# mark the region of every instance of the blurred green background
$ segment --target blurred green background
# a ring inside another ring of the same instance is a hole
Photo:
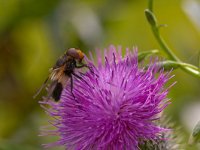
[[[48,70],[55,62],[58,57],[63,54],[64,50],[73,47],[77,47],[83,50],[86,54],[96,48],[103,48],[107,47],[111,44],[124,46],[122,48],[137,46],[140,51],[155,49],[160,49],[152,34],[144,15],[144,10],[147,6],[147,0],[87,0],[83,1],[79,0],[43,0],[39,1],[33,0],[0,0],[0,150],[34,150],[43,149],[41,144],[50,142],[56,140],[49,137],[41,137],[39,136],[41,126],[47,125],[48,117],[38,103],[41,98],[33,99],[32,97],[48,75]],[[199,66],[200,44],[200,0],[170,0],[166,1],[160,0],[155,0],[154,9],[160,23],[169,25],[162,29],[162,34],[170,46],[179,57],[186,62]],[[172,104],[168,107],[166,112],[176,125],[181,127],[180,131],[186,143],[190,133],[195,124],[200,120],[200,80],[191,76],[180,70],[177,70],[172,73],[176,75],[170,82],[179,81],[171,90],[169,97],[172,97]],[[199,149],[195,146],[188,146],[188,149]],[[55,150],[60,148],[51,148]],[[161,52],[161,55],[165,54]]]

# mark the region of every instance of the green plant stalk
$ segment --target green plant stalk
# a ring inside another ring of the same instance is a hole
[[[153,11],[153,0],[149,0],[148,3],[148,8],[152,13]]]
[[[157,22],[155,18],[155,17],[156,16],[152,16],[152,19],[155,19],[156,24],[152,24],[150,23],[153,34],[160,46],[165,52],[168,55],[169,59],[170,59],[179,63],[183,63],[173,52],[166,43],[160,34],[159,29],[159,25],[158,27]],[[194,67],[188,67],[181,65],[180,68],[186,72],[196,77],[200,78],[200,74],[199,69],[197,70],[192,68],[197,68],[196,66],[190,65]],[[150,11],[150,15],[151,14],[153,15],[153,0],[149,0],[148,6],[148,10],[145,11]]]
[[[166,43],[161,36],[157,27],[153,26],[152,25],[152,29],[154,36],[162,49],[163,49],[168,56],[169,58],[170,59],[174,61],[181,62],[179,58],[172,52]]]
[[[165,52],[168,55],[169,59],[170,59],[177,62],[181,64],[184,64],[172,51],[168,46],[159,33],[158,28],[156,27],[152,27],[152,30],[155,37],[160,46]],[[190,67],[184,65],[180,65],[180,68],[186,72],[196,77],[200,78],[200,74],[197,67],[193,65],[190,64]],[[194,69],[195,67],[195,71]]]

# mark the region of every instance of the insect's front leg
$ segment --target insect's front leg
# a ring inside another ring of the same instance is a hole
[[[71,93],[74,99],[75,99],[75,95],[73,93],[73,79],[72,75],[70,75],[70,79],[71,83],[70,87],[71,89]]]
[[[74,76],[80,80],[84,82],[86,83],[84,84],[88,84],[86,85],[91,86],[84,80],[83,79],[83,78],[77,74],[73,72],[72,75],[73,73],[73,77]],[[81,72],[81,74],[82,74],[82,73]]]
[[[80,65],[75,64],[76,69],[77,68],[81,68],[85,67],[90,68],[87,64],[80,63]]]
[[[93,74],[95,74],[92,67],[86,64],[81,63],[79,66],[76,64],[75,65],[76,68],[81,68],[85,67],[89,69]]]
[[[77,78],[80,80],[82,80],[82,77],[77,74],[73,72],[72,74]]]

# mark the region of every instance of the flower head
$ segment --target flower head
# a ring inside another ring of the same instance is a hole
[[[169,103],[169,101],[166,97],[169,89],[164,89],[164,86],[170,77],[169,73],[165,73],[158,68],[154,63],[147,68],[140,68],[138,64],[137,55],[137,50],[134,51],[126,50],[126,55],[122,58],[121,49],[111,46],[106,50],[105,50],[103,58],[100,54],[97,55],[98,59],[97,66],[94,65],[93,58],[87,60],[93,71],[89,71],[84,74],[81,79],[74,78],[73,94],[75,95],[75,100],[70,90],[70,86],[67,86],[63,91],[60,102],[58,103],[50,101],[45,103],[49,104],[52,107],[47,109],[50,115],[57,119],[52,123],[56,127],[56,131],[51,131],[59,136],[59,140],[52,145],[63,145],[69,149],[82,149],[86,150],[93,149],[107,149],[114,150],[119,149],[134,150],[138,149],[138,146],[143,139],[145,140],[158,139],[160,134],[167,129],[161,127],[156,124],[155,120],[159,119],[160,114]]]
[[[164,127],[170,129],[165,132],[162,132],[159,136],[159,138],[155,139],[147,139],[140,142],[139,146],[141,150],[180,150],[184,149],[183,146],[184,146],[183,142],[182,135],[180,132],[180,129],[176,128],[174,123],[172,123],[171,119],[170,119],[164,115],[162,115],[160,119],[156,121],[157,123],[158,124],[163,126]],[[163,140],[164,139],[166,140]]]

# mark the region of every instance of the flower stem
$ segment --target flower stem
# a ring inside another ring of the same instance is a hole
[[[170,60],[176,61],[177,62],[181,64],[183,63],[184,64],[173,52],[169,47],[160,34],[159,30],[161,26],[159,24],[158,26],[157,20],[153,12],[153,0],[149,0],[148,3],[148,9],[145,10],[145,14],[149,23],[151,26],[151,27],[153,34],[160,46],[168,56]],[[195,66],[190,64],[190,66],[181,65],[180,68],[186,72],[190,74],[199,78],[200,78],[200,69],[193,69],[195,68],[199,68]]]
[[[148,3],[148,8],[152,13],[153,11],[153,0],[149,0]]]
[[[166,53],[170,59],[175,61],[180,62],[179,58],[172,52],[164,40],[161,36],[157,27],[152,27],[152,30],[155,37],[160,46]]]

